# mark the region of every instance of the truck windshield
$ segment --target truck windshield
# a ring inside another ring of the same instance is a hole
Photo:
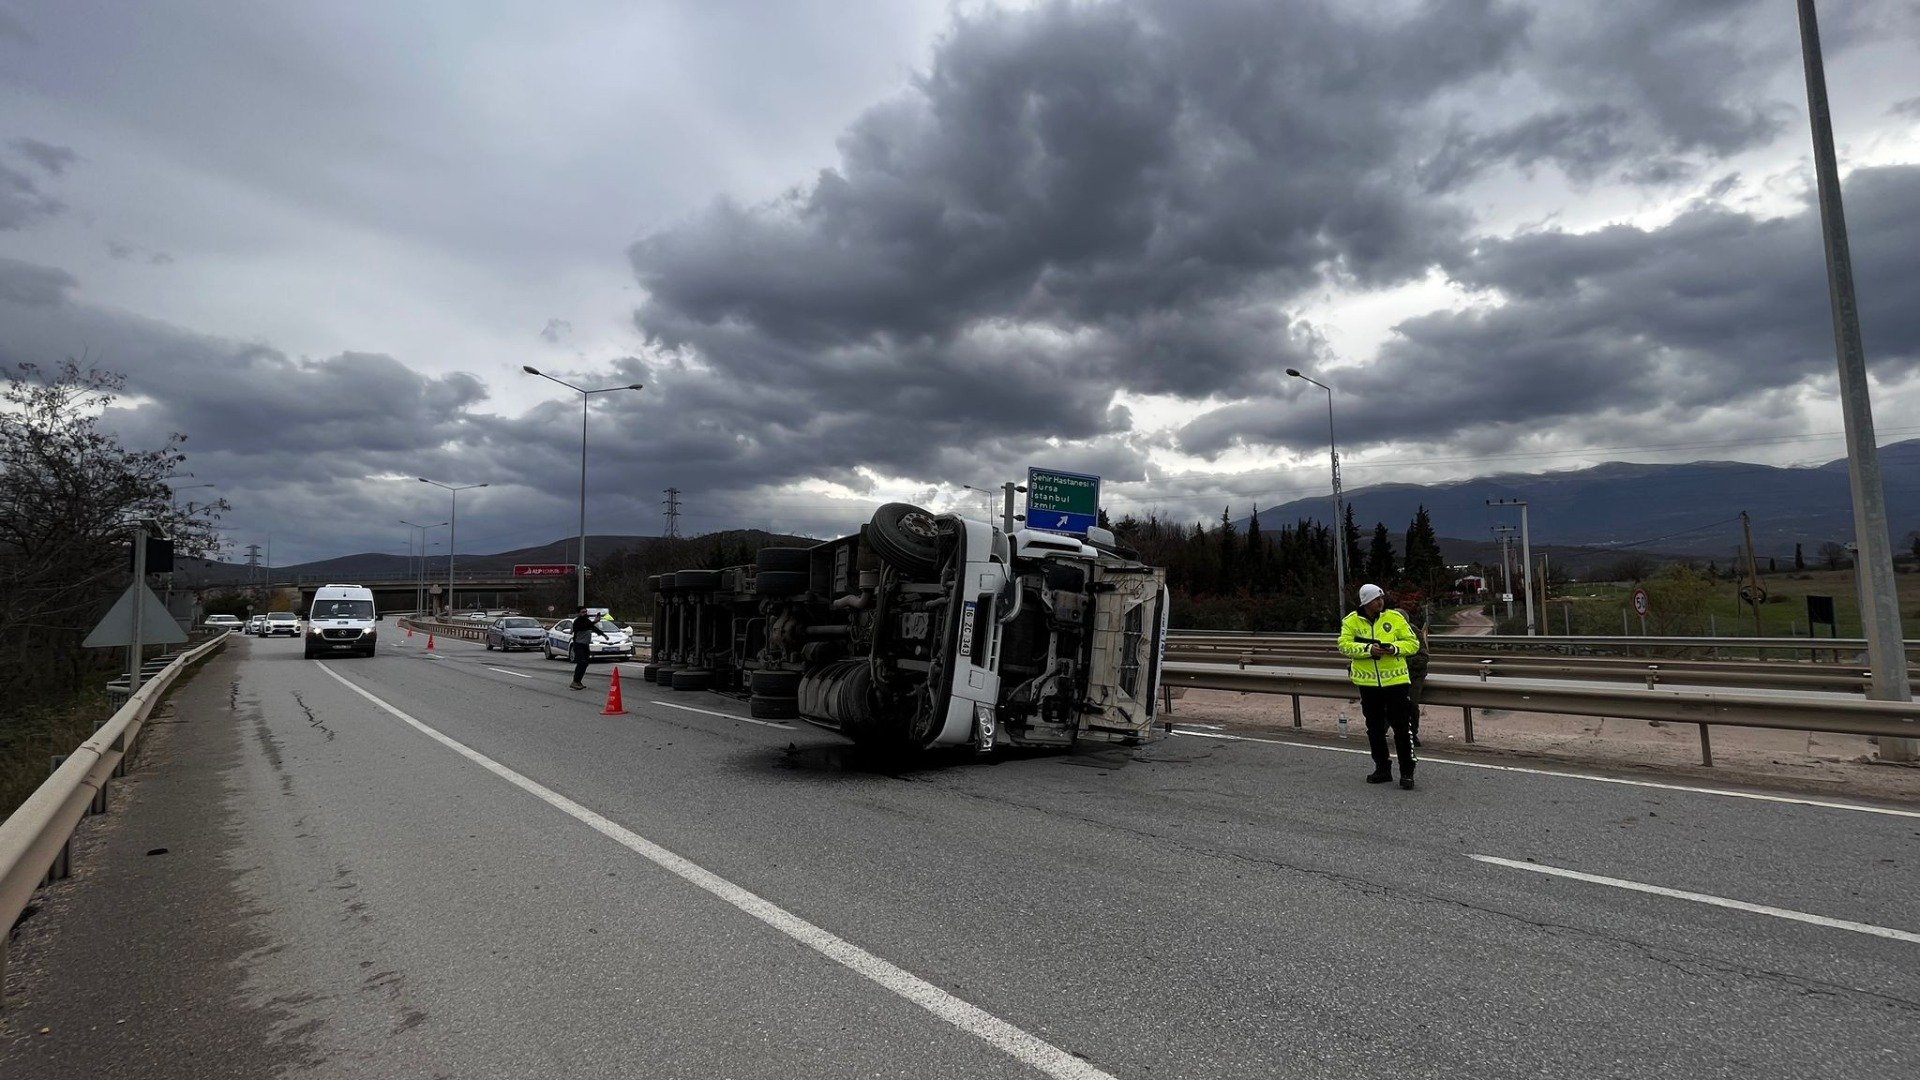
[[[315,619],[372,619],[374,615],[374,604],[368,600],[341,600],[317,600],[313,607],[311,617]]]

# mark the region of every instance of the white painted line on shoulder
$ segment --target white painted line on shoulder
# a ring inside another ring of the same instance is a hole
[[[1555,770],[1503,765],[1430,756],[1418,753],[1419,764],[1439,764],[1492,771],[1581,780],[1595,783],[1673,791],[1793,805],[1920,819],[1920,811],[1808,798],[1659,782]],[[1222,734],[1213,732],[1176,729],[1173,734],[1355,754],[1368,754],[1368,750],[1327,746],[1304,742]]]
[[[695,886],[972,1035],[1052,1077],[1062,1080],[1115,1080],[1111,1074],[967,1002],[751,892],[458,742],[323,666],[323,671],[379,708],[484,769]]]
[[[487,665],[482,665],[487,670],[525,679],[532,679],[533,676],[523,673],[491,666]]]
[[[1912,943],[1920,944],[1920,934],[1868,924],[1731,899],[1543,865],[1478,854],[1468,854],[1469,858],[1482,863],[1698,903]]]
[[[716,711],[697,708],[660,700],[652,700],[653,704],[747,723],[789,730],[794,730],[792,725],[746,717]]]

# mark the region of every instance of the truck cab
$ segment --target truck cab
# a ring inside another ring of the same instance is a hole
[[[805,548],[764,548],[753,566],[683,571],[655,578],[654,661],[644,674],[679,689],[745,689],[753,716],[806,719],[864,745],[913,750],[965,745],[984,752],[1001,745],[1071,745],[1086,739],[1139,742],[1154,722],[1168,604],[1163,570],[1142,564],[1098,529],[1089,539],[1025,530],[1008,534],[989,523],[888,503],[860,533]]]

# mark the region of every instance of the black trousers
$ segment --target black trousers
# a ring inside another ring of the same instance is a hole
[[[1409,731],[1415,736],[1419,734],[1421,717],[1421,700],[1426,674],[1425,670],[1414,671],[1410,669],[1410,694]]]
[[[572,681],[577,684],[582,683],[589,664],[590,654],[590,648],[576,644],[572,647],[572,651],[575,667]]]
[[[1387,733],[1391,728],[1402,775],[1411,775],[1415,767],[1409,728],[1412,709],[1410,687],[1406,684],[1381,687],[1358,686],[1371,754],[1379,770],[1390,770],[1390,762]]]

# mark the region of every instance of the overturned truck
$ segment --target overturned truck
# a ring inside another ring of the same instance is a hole
[[[1168,618],[1163,570],[1143,564],[1102,529],[1083,539],[1027,530],[1009,534],[986,523],[889,503],[857,534],[803,548],[763,548],[753,565],[669,573],[649,579],[655,595],[652,656],[644,677],[677,690],[746,690],[751,717],[771,720],[804,719],[871,747],[904,750],[966,745],[984,753],[1003,745],[1066,746],[1085,740],[1138,742],[1154,723]]]

